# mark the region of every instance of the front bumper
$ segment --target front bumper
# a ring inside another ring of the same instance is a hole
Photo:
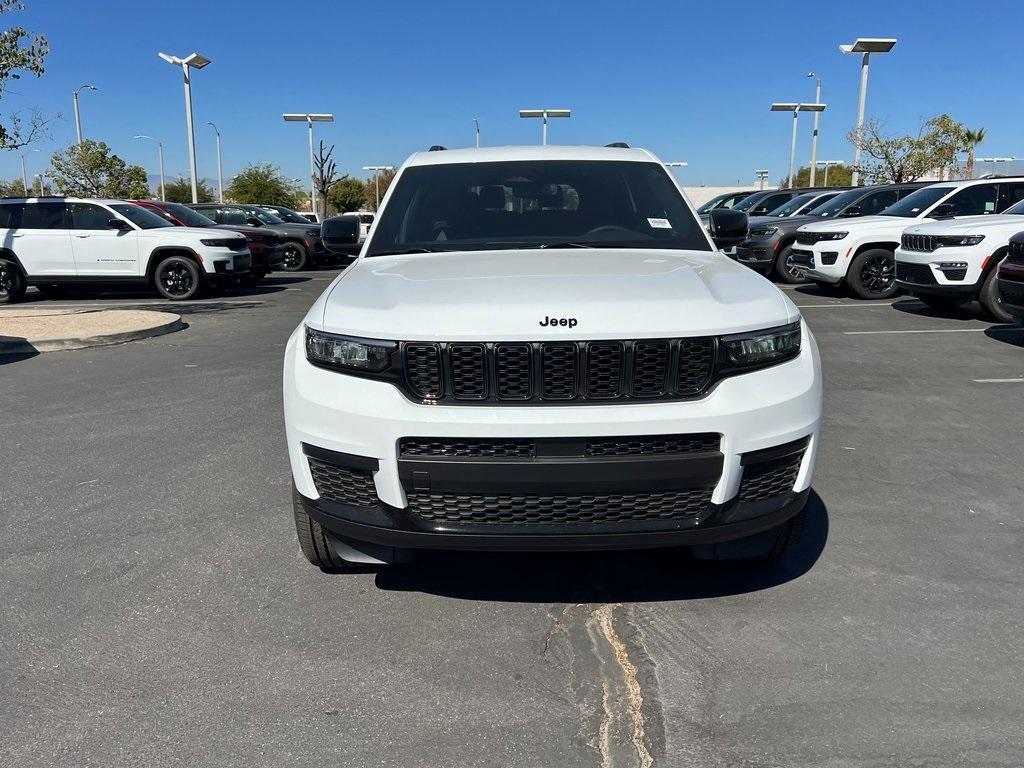
[[[737,246],[735,254],[732,258],[741,263],[758,271],[767,272],[774,266],[776,255],[774,247],[775,243],[770,239],[749,239]]]
[[[933,252],[909,251],[899,247],[895,253],[896,284],[910,295],[961,296],[965,298],[977,295],[980,289],[986,253],[972,248],[957,247],[941,248]],[[953,269],[941,269],[942,265],[964,265]]]
[[[392,384],[344,375],[310,365],[305,357],[301,325],[288,341],[284,370],[284,406],[289,457],[295,486],[308,512],[336,535],[390,546],[497,549],[590,548],[646,546],[707,542],[743,536],[774,526],[799,510],[810,486],[817,449],[821,407],[820,362],[812,334],[804,324],[804,347],[797,358],[773,367],[725,379],[700,400],[561,407],[446,406],[413,404]],[[509,525],[488,517],[492,509],[520,503],[554,505],[634,494],[688,493],[699,488],[703,494],[692,515],[626,518],[588,523],[578,515],[570,521],[541,514],[536,523],[518,513]],[[558,445],[544,461],[436,461],[432,466],[398,453],[400,440],[411,437],[434,439],[530,439]],[[622,461],[597,461],[574,454],[573,443],[588,438],[713,434],[717,451],[674,457],[629,457]],[[352,506],[320,496],[311,465],[311,454],[342,468],[354,460],[365,476],[365,500]],[[744,476],[756,477],[752,462],[782,461],[773,454],[798,445],[786,486],[766,499],[740,492]],[[445,514],[448,502],[470,510],[464,518]],[[423,515],[423,503],[432,504],[437,515]]]
[[[283,249],[279,246],[275,245],[273,246],[265,246],[251,247],[252,261],[252,270],[272,271],[280,269],[283,263]]]
[[[813,281],[835,285],[841,283],[845,278],[854,249],[840,241],[825,241],[813,245],[795,244],[790,252],[792,265],[803,269],[804,276]]]
[[[1024,318],[1024,265],[1003,263],[1000,267],[997,277],[997,285],[1003,308],[1016,318]]]

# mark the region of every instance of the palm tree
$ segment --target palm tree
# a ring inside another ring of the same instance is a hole
[[[986,128],[973,129],[967,129],[964,133],[964,138],[967,149],[967,156],[965,172],[965,179],[969,179],[973,178],[975,166],[975,147],[984,141],[986,133]]]

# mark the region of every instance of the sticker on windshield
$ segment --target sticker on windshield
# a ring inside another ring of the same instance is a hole
[[[647,220],[650,227],[654,228],[665,229],[671,229],[672,226],[669,220],[664,218],[648,218]]]

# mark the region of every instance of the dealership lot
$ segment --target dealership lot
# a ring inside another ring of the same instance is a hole
[[[382,573],[327,575],[308,567],[295,542],[281,410],[281,360],[286,338],[335,272],[318,271],[278,277],[218,299],[170,304],[147,294],[108,293],[47,302],[31,291],[23,307],[169,307],[189,324],[183,332],[115,347],[1,360],[4,483],[0,484],[1,647],[0,764],[9,765],[356,765],[602,765],[602,734],[625,733],[639,723],[656,765],[1017,765],[1023,746],[1024,694],[1019,671],[1024,575],[1020,562],[1024,383],[1024,331],[985,323],[975,310],[943,315],[909,298],[864,303],[810,287],[786,288],[817,335],[826,377],[825,425],[808,536],[797,556],[771,571],[695,563],[676,551],[551,555],[429,553],[413,564]],[[644,756],[627,751],[603,755],[606,765],[640,765]]]

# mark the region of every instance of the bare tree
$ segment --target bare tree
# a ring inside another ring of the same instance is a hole
[[[319,143],[319,149],[317,154],[314,158],[314,166],[313,185],[317,192],[318,203],[320,210],[316,212],[322,220],[326,218],[329,191],[339,179],[335,163],[333,159],[334,145],[325,151],[325,146],[322,139]]]
[[[38,77],[43,74],[45,57],[49,49],[45,37],[33,35],[22,26],[13,26],[0,32],[0,96],[2,96],[7,80],[19,80],[23,71]],[[32,112],[28,120],[23,122],[18,114],[11,115],[4,123],[0,123],[0,148],[9,150],[23,147],[41,134],[45,134],[46,126],[49,121],[36,112]],[[0,15],[13,11],[24,11],[24,4],[19,0],[0,0]]]

